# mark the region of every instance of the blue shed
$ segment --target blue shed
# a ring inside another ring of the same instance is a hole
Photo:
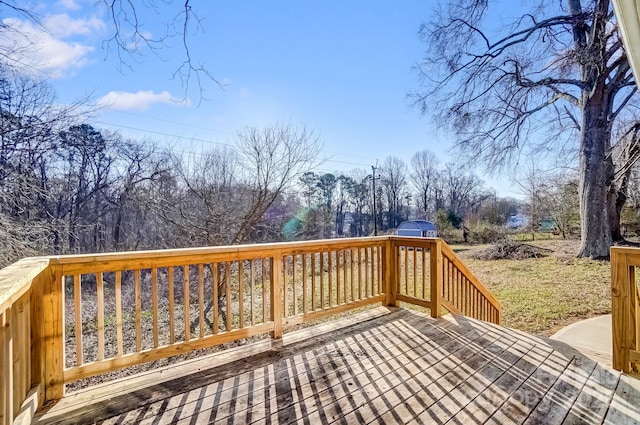
[[[397,230],[397,236],[431,237],[437,237],[437,231],[436,226],[432,223],[428,221],[424,220],[408,220],[410,221],[405,221],[400,224]]]

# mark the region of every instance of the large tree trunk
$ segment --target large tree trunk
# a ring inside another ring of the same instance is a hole
[[[609,220],[612,239],[615,242],[623,241],[624,239],[621,230],[621,214],[627,198],[626,192],[626,188],[617,188],[613,187],[609,192],[610,201],[609,202]]]
[[[611,156],[607,155],[610,142],[610,133],[607,127],[607,108],[602,101],[603,97],[597,98],[592,98],[586,100],[583,112],[582,130],[580,136],[580,183],[579,187],[581,228],[581,243],[578,253],[579,257],[603,258],[609,256],[609,249],[613,242],[612,238],[610,213],[612,209],[611,203],[616,201],[609,190],[613,180],[613,164]]]

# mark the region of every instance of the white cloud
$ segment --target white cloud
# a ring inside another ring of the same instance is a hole
[[[106,30],[106,24],[101,20],[96,17],[92,17],[85,19],[73,19],[67,14],[47,15],[43,20],[43,25],[51,35],[60,38],[66,38],[77,35],[86,35],[93,34],[97,32],[102,32]]]
[[[187,100],[183,101],[174,100],[168,91],[163,91],[157,94],[152,90],[146,91],[138,91],[134,93],[119,91],[112,91],[107,94],[98,100],[99,105],[115,110],[147,110],[154,104],[173,104],[187,106],[191,103]]]
[[[12,18],[3,19],[3,24],[12,30],[3,32],[0,36],[0,49],[9,52],[7,58],[18,67],[22,68],[27,72],[39,72],[53,78],[60,78],[69,70],[81,67],[89,63],[89,55],[95,48],[77,41],[67,41],[63,39],[72,35],[87,33],[100,27],[95,21],[73,20],[69,18],[60,18],[64,15],[56,15],[51,22],[57,22],[60,27],[55,31],[48,31],[28,21]]]
[[[76,0],[58,0],[58,4],[62,7],[69,10],[79,10],[80,6],[74,1]]]

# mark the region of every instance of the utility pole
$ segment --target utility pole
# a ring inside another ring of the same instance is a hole
[[[374,227],[374,236],[377,236],[377,222],[376,203],[376,185],[375,187],[376,175],[375,177],[376,168],[375,166],[371,166],[372,170],[372,175],[373,197],[373,205]]]

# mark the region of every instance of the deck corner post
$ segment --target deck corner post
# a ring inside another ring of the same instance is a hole
[[[0,424],[12,424],[14,417],[14,412],[13,407],[14,403],[13,384],[13,342],[11,325],[10,321],[11,313],[11,307],[0,314]]]
[[[35,398],[37,410],[44,404],[44,392],[46,377],[45,373],[46,369],[45,360],[46,356],[44,334],[45,336],[45,325],[44,321],[45,309],[43,298],[44,288],[51,277],[48,264],[46,269],[42,271],[36,279],[32,287],[30,309],[31,320],[30,321],[31,343],[31,386],[37,389]]]
[[[397,262],[396,257],[397,256],[395,243],[390,236],[385,242],[384,251],[384,264],[385,272],[384,276],[385,280],[385,294],[386,292],[385,303],[388,306],[397,306],[396,296],[397,286],[397,273],[396,266]]]
[[[431,246],[430,253],[430,293],[431,313],[431,317],[436,318],[440,318],[442,315],[441,299],[442,295],[441,291],[443,280],[443,270],[442,247],[442,239],[437,238]]]
[[[52,260],[49,267],[50,277],[43,284],[44,325],[45,383],[45,401],[61,399],[64,395],[65,390],[63,369],[64,365],[64,293],[63,280],[61,266]]]
[[[283,337],[283,329],[282,318],[283,314],[282,305],[282,250],[276,250],[272,258],[271,277],[270,307],[271,319],[274,324],[274,329],[272,333],[272,338],[279,339]]]
[[[614,246],[610,249],[611,272],[612,319],[612,338],[613,342],[612,353],[612,368],[618,370],[625,372],[630,372],[629,355],[629,349],[631,348],[628,344],[631,338],[629,324],[630,319],[629,286],[629,268],[627,261],[626,254],[618,251]]]

